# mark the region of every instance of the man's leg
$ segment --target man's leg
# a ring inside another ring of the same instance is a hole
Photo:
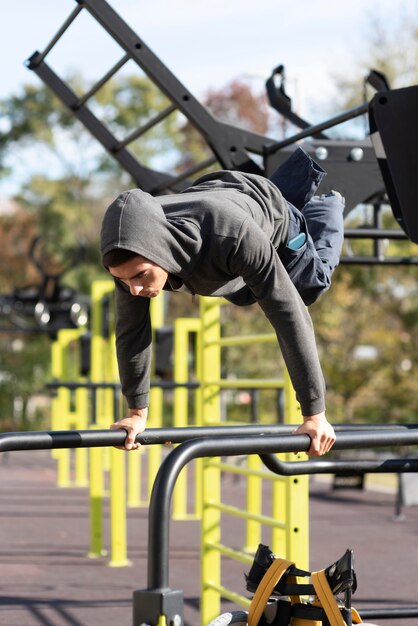
[[[339,263],[344,233],[343,221],[344,199],[338,192],[331,192],[320,196],[314,196],[301,211],[289,204],[289,222],[288,245],[280,254],[284,265],[292,281],[295,285],[305,304],[309,305],[315,302],[320,295],[330,287],[332,273]],[[303,233],[301,246],[292,250],[292,241],[298,246],[298,236]]]
[[[344,200],[338,192],[315,196],[318,187],[327,173],[299,146],[291,155],[269,178],[281,191],[289,206],[289,226],[287,247],[279,249],[279,253],[285,267],[303,300],[308,305],[316,301],[320,294],[330,288],[331,276],[339,261],[343,239],[343,220]]]
[[[297,147],[288,159],[268,178],[278,187],[285,199],[301,211],[315,194],[321,182],[326,175],[325,170],[308,155],[301,147]]]
[[[339,192],[333,191],[319,196],[314,196],[304,208],[302,212],[307,224],[308,233],[312,239],[316,251],[321,260],[327,266],[327,272],[330,276],[339,263],[344,236],[343,214],[345,203],[344,199]]]

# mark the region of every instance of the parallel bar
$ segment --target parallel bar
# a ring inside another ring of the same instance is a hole
[[[113,67],[98,81],[92,86],[92,88],[81,97],[79,99],[75,105],[74,104],[75,108],[79,108],[81,106],[97,92],[102,86],[108,82],[113,75],[123,67],[130,58],[129,54],[125,54]]]
[[[345,475],[349,474],[362,475],[368,473],[414,473],[418,472],[418,459],[410,459],[364,460],[336,461],[328,461],[324,460],[316,461],[284,462],[280,461],[275,455],[267,455],[261,454],[260,456],[266,467],[276,474],[284,476],[326,474],[330,473],[340,475]]]
[[[232,464],[214,461],[209,461],[207,464],[208,467],[216,467],[223,472],[227,472],[234,475],[251,476],[257,477],[262,479],[271,480],[276,480],[278,476],[276,476],[270,472],[266,472],[265,470],[261,470],[251,469],[247,467],[241,467],[237,465],[232,465]]]
[[[176,480],[183,467],[194,458],[210,457],[223,455],[260,454],[307,451],[310,445],[310,438],[306,435],[296,435],[282,436],[267,435],[258,437],[251,436],[235,437],[216,437],[205,439],[196,439],[187,441],[173,450],[163,461],[155,480],[150,502],[149,514],[148,555],[148,589],[160,589],[168,587],[169,569],[169,523],[172,494]],[[402,445],[418,445],[418,430],[400,430],[393,430],[364,432],[349,432],[338,434],[333,449],[340,449],[380,447],[390,447]]]
[[[100,447],[122,445],[126,436],[125,431],[114,431],[107,430],[51,431],[18,432],[0,433],[0,453],[4,451],[33,450],[64,448]],[[298,425],[273,425],[209,426],[200,426],[196,427],[148,429],[136,438],[139,444],[147,445],[165,444],[169,442],[175,444],[195,439],[224,437],[235,438],[244,436],[251,437],[253,441],[265,441],[272,436],[281,436],[288,442],[288,437]],[[372,426],[367,424],[357,424],[355,425],[336,425],[337,441],[333,448],[346,449],[354,446],[346,445],[339,447],[341,443],[348,442],[347,437],[355,436],[354,442],[356,447],[368,447],[389,445],[412,445],[418,442],[418,424],[393,425],[377,424]],[[296,445],[300,438],[292,435],[292,440]],[[379,443],[384,436],[384,443]],[[261,453],[268,451],[260,449]]]

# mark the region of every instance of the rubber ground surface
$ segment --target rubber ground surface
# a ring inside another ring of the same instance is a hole
[[[147,554],[147,509],[129,509],[128,516],[128,556],[131,562],[130,567],[109,567],[109,557],[88,558],[89,542],[89,505],[87,488],[63,488],[56,487],[56,462],[48,451],[3,453],[0,458],[0,626],[132,626],[132,594],[134,590],[146,588]],[[393,493],[349,490],[333,491],[328,483],[311,481],[310,496],[310,568],[322,569],[341,556],[347,547],[354,549],[359,589],[353,597],[353,604],[358,608],[379,608],[418,605],[418,506],[404,509],[404,521],[394,521],[395,497]],[[170,588],[183,589],[185,596],[185,623],[189,626],[199,626],[199,521],[172,521],[170,535]],[[234,564],[225,571],[225,583],[244,595],[244,565]],[[225,500],[233,504],[240,496],[241,482],[228,476],[223,489]],[[225,522],[224,537],[233,544],[238,542],[238,521]],[[404,619],[395,620],[371,619],[365,621],[402,626],[418,624],[418,618]],[[108,537],[108,512],[105,506],[104,534]],[[225,603],[225,611],[232,606]]]

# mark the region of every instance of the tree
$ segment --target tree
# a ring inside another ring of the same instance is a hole
[[[418,406],[413,388],[418,364],[416,355],[415,334],[412,330],[418,319],[418,302],[416,294],[416,268],[402,266],[348,267],[337,269],[331,290],[312,309],[326,379],[329,386],[329,410],[331,419],[385,422],[416,421]],[[337,94],[334,102],[338,111],[354,107],[373,95],[365,91],[364,80],[372,67],[384,73],[393,88],[414,84],[418,79],[416,36],[416,23],[405,11],[400,11],[398,24],[386,24],[375,14],[368,23],[364,52],[357,64],[357,72],[348,78],[346,74],[336,77]],[[407,242],[385,242],[387,256],[417,256],[417,245]],[[358,227],[371,221],[372,205],[362,205],[346,219],[346,227]],[[372,254],[372,243],[365,241],[345,242],[345,253]],[[384,205],[382,213],[383,228],[396,228],[396,223],[389,207]]]
[[[385,75],[391,88],[405,87],[416,84],[418,79],[418,66],[417,27],[412,8],[408,10],[405,6],[400,6],[398,20],[389,24],[376,12],[370,14],[365,26],[364,45],[362,53],[354,63],[355,70],[348,76],[346,72],[335,74],[334,78],[335,86],[335,97],[331,99],[334,109],[334,113],[354,107],[370,99],[374,95],[374,90],[366,84],[365,80],[371,69],[377,70]]]

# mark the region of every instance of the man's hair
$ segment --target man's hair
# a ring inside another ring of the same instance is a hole
[[[116,248],[111,250],[104,255],[102,260],[103,264],[106,268],[111,267],[117,267],[133,258],[138,255],[138,254],[130,250]]]

